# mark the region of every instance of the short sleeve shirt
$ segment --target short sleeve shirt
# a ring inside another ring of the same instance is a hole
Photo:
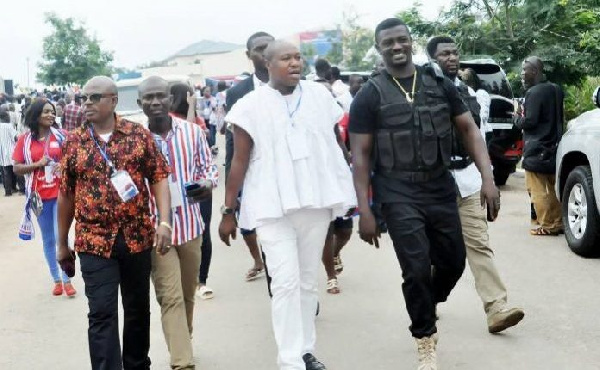
[[[13,160],[17,163],[25,164],[25,155],[24,150],[30,150],[31,154],[31,158],[34,163],[41,160],[47,149],[48,155],[53,162],[59,163],[63,154],[59,143],[54,134],[49,134],[48,138],[39,140],[32,138],[30,148],[24,148],[26,136],[31,134],[27,133],[20,136],[15,147],[13,154]],[[54,199],[58,197],[59,183],[59,176],[54,176],[51,182],[46,181],[45,168],[39,168],[32,173],[33,179],[32,187],[38,192],[42,200]]]
[[[372,177],[373,197],[374,201],[378,203],[404,202],[428,204],[449,201],[456,197],[456,189],[455,182],[450,172],[446,171],[441,177],[425,182],[416,183],[400,179],[386,177],[382,174],[375,172]],[[380,111],[380,94],[372,83],[366,83],[359,91],[353,101],[350,112],[349,130],[350,134],[371,134],[375,133]],[[455,117],[469,111],[461,98],[458,91],[452,82],[447,78],[442,81],[442,87],[446,94],[450,111],[451,117]],[[414,77],[410,77],[398,80],[406,91],[411,91]],[[417,94],[422,84],[422,78],[417,78],[415,90]],[[427,73],[423,67],[417,67],[418,76]],[[386,74],[392,83],[396,85],[389,74]]]
[[[352,183],[351,173],[345,161],[333,129],[344,113],[329,91],[320,84],[310,81],[301,81],[292,94],[284,96],[269,86],[261,86],[238,100],[226,117],[226,121],[234,125],[234,130],[242,128],[253,140],[250,162],[244,181],[239,222],[241,228],[252,229],[301,209],[332,209],[332,216],[341,216],[357,203]],[[299,156],[297,151],[299,147],[303,149]]]
[[[90,133],[90,124],[86,122],[80,127],[70,132],[63,146],[62,171],[60,191],[72,195],[75,202],[75,248],[77,252],[95,254],[106,258],[110,257],[115,239],[119,231],[123,232],[130,252],[135,253],[143,251],[152,247],[154,232],[149,205],[149,193],[145,183],[155,184],[168,177],[169,167],[156,145],[151,132],[141,125],[117,117],[116,127],[107,144],[95,133]],[[118,194],[110,181],[110,168],[102,156],[96,142],[104,148],[117,170],[126,170],[140,193],[128,202],[122,202]]]

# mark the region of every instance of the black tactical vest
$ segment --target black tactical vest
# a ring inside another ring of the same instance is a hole
[[[452,144],[450,109],[446,95],[442,85],[443,78],[433,76],[430,72],[423,68],[418,68],[422,84],[417,93],[412,104],[407,101],[404,95],[391,79],[386,71],[373,77],[369,80],[380,93],[380,108],[375,136],[375,159],[374,170],[389,177],[400,178],[415,182],[427,181],[441,175],[450,164]]]
[[[463,169],[470,165],[473,161],[464,145],[460,134],[453,124],[452,129],[453,144],[452,147],[452,158],[450,166],[451,169]],[[465,84],[461,83],[457,88],[459,92],[460,96],[467,106],[471,113],[478,128],[481,126],[481,119],[480,112],[481,108],[475,96],[470,95],[468,87]]]

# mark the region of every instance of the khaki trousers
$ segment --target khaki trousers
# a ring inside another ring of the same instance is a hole
[[[201,258],[201,248],[202,238],[200,237],[178,246],[173,246],[168,253],[162,256],[158,255],[154,249],[152,255],[152,271],[151,276],[154,284],[157,300],[161,308],[161,318],[164,335],[171,358],[171,369],[195,369],[194,364],[191,337],[193,326],[193,314],[195,294],[198,282],[198,274]]]
[[[537,216],[537,220],[540,226],[551,232],[556,232],[562,230],[563,226],[562,224],[561,205],[556,196],[554,188],[555,184],[555,175],[525,171],[526,185],[531,194],[531,202],[533,203]]]
[[[500,277],[495,265],[493,258],[494,254],[492,250],[489,246],[488,228],[486,216],[486,210],[481,208],[480,197],[480,191],[465,198],[459,196],[457,200],[465,245],[468,264],[474,277],[476,290],[483,303],[484,309],[488,317],[502,309],[507,303],[507,291]]]

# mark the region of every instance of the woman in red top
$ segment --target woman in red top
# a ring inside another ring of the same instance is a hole
[[[50,102],[44,99],[37,99],[30,107],[25,116],[25,124],[31,131],[20,136],[13,153],[14,167],[14,172],[27,177],[27,185],[28,203],[33,192],[37,192],[42,200],[43,206],[42,212],[37,218],[42,235],[44,253],[50,272],[55,284],[52,294],[56,296],[62,295],[63,289],[68,297],[74,296],[76,292],[66,274],[59,269],[56,256],[57,220],[57,200],[59,188],[58,164],[62,155],[61,145],[64,139],[64,133],[55,128],[56,109]]]

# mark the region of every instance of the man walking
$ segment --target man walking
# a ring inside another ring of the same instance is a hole
[[[525,142],[522,165],[525,170],[527,188],[531,193],[531,198],[539,226],[531,230],[531,234],[540,236],[549,235],[557,235],[563,231],[561,207],[554,191],[556,162],[556,151],[563,132],[563,107],[564,95],[560,87],[546,80],[543,63],[539,57],[533,56],[526,59],[522,65],[521,79],[526,92],[522,111],[518,110],[515,124],[522,129]]]
[[[273,36],[263,31],[252,34],[247,41],[247,48],[246,55],[251,61],[254,67],[255,73],[228,90],[226,97],[226,109],[230,111],[236,102],[255,89],[268,83],[269,79],[269,74],[266,65],[264,54],[268,44],[274,40]],[[261,276],[264,272],[264,265],[257,239],[255,230],[240,229],[240,231],[254,261],[254,265],[246,272],[245,281],[251,281]],[[233,133],[228,128],[225,132],[226,138],[226,162],[225,166],[226,176],[226,182],[230,169],[234,151]]]
[[[239,189],[243,186],[239,224],[241,228],[256,230],[266,257],[266,263],[272,279],[272,318],[275,337],[279,351],[279,368],[283,370],[322,370],[326,367],[313,356],[316,341],[315,318],[318,302],[317,280],[321,254],[329,224],[334,218],[345,214],[355,203],[350,172],[337,141],[334,129],[343,112],[329,91],[320,84],[309,81],[301,81],[302,57],[297,47],[285,41],[273,41],[265,52],[269,74],[269,85],[261,87],[247,95],[233,106],[226,119],[233,127],[235,149],[226,189],[225,203],[222,209],[223,217],[219,230],[221,238],[228,246],[236,230],[235,211]]]
[[[383,20],[375,29],[376,47],[384,62],[385,68],[369,80],[356,95],[350,111],[350,138],[353,155],[354,180],[360,212],[359,235],[365,241],[378,247],[379,229],[369,203],[369,188],[372,183],[374,203],[379,204],[404,275],[403,292],[411,323],[410,330],[417,343],[420,370],[437,369],[435,304],[446,300],[464,270],[465,252],[456,200],[455,182],[448,170],[450,162],[452,142],[450,132],[454,125],[467,144],[467,150],[475,162],[483,178],[480,205],[487,204],[494,219],[499,209],[499,194],[493,182],[491,164],[478,128],[454,85],[440,73],[429,67],[416,67],[412,61],[412,39],[407,26],[397,18]],[[431,265],[435,266],[435,275],[431,273]]]
[[[465,243],[468,262],[474,278],[477,292],[483,302],[484,310],[487,316],[488,329],[490,333],[497,333],[517,324],[523,319],[524,313],[522,309],[507,307],[507,290],[500,277],[493,259],[494,254],[489,245],[488,227],[485,210],[481,208],[480,200],[481,176],[460,138],[457,129],[453,127],[453,146],[452,159],[450,166],[458,188],[457,200],[463,236]],[[426,48],[429,55],[441,68],[445,76],[454,82],[463,100],[467,105],[480,129],[481,135],[485,140],[485,134],[481,126],[480,105],[477,100],[475,92],[458,79],[458,71],[460,60],[458,49],[455,41],[449,37],[439,36],[431,39],[428,43]]]
[[[217,181],[217,169],[212,161],[211,152],[202,129],[197,125],[169,115],[172,98],[168,82],[160,77],[149,77],[138,86],[139,97],[138,102],[148,119],[148,126],[159,148],[172,170],[168,178],[171,201],[171,213],[173,232],[170,247],[163,253],[152,253],[152,278],[155,288],[157,301],[161,307],[161,317],[164,335],[171,357],[171,369],[195,369],[191,340],[193,325],[194,296],[198,280],[198,271],[200,266],[202,234],[204,230],[199,203],[186,197],[185,184],[207,180],[204,195],[209,196]]]
[[[152,245],[165,254],[171,242],[170,200],[167,179],[169,169],[150,132],[140,125],[118,117],[115,112],[118,99],[116,84],[108,77],[98,76],[91,79],[84,85],[82,97],[86,120],[84,124],[69,134],[64,144],[61,165],[62,172],[58,205],[58,259],[63,269],[74,264],[74,256],[68,245],[68,231],[75,217],[75,250],[79,256],[89,310],[88,337],[92,370],[111,370],[118,369],[133,370],[150,369],[149,348],[149,330],[150,322],[149,293]],[[160,217],[157,228],[153,227],[150,216],[149,199],[146,180],[155,198]],[[123,307],[123,348],[121,357],[118,320],[118,292],[120,287]]]

